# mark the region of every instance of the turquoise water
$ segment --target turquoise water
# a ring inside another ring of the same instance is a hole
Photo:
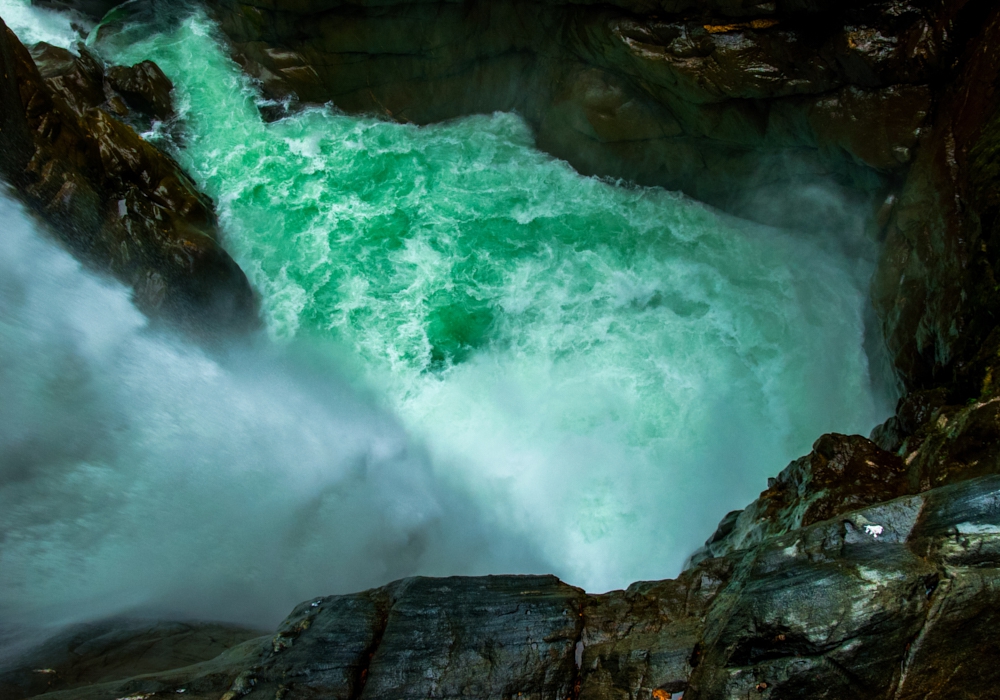
[[[430,452],[439,478],[458,486],[507,526],[540,542],[556,572],[587,588],[610,588],[637,578],[670,575],[725,511],[742,505],[823,431],[867,432],[878,418],[862,347],[864,290],[871,267],[801,237],[741,224],[671,192],[618,186],[578,175],[567,165],[534,149],[529,127],[512,113],[477,116],[424,128],[338,114],[333,106],[310,109],[273,124],[261,122],[255,91],[215,40],[212,24],[196,14],[166,32],[137,32],[105,50],[118,63],[155,59],[176,83],[184,137],[177,158],[218,203],[227,246],[261,293],[268,331],[278,341],[303,334],[328,338],[356,359],[357,370]]]
[[[26,466],[0,461],[0,588],[10,610],[43,617],[56,608],[95,616],[153,603],[199,616],[273,620],[299,599],[372,586],[403,575],[548,571],[595,592],[674,574],[727,511],[744,505],[824,431],[866,432],[889,411],[877,401],[862,343],[872,252],[859,231],[845,229],[837,239],[752,226],[670,192],[586,178],[534,148],[530,130],[516,114],[481,115],[424,128],[344,115],[333,106],[309,108],[270,125],[260,120],[257,91],[231,61],[207,18],[197,14],[167,24],[135,26],[94,46],[120,64],[153,58],[175,82],[180,118],[144,135],[169,150],[217,203],[226,245],[261,295],[267,337],[253,347],[222,358],[150,333],[120,287],[109,288],[42,244],[24,217],[15,212],[3,274],[31,292],[31,305],[12,292],[0,316],[6,351],[0,389],[11,398],[0,440],[9,455],[24,445],[65,445]],[[19,0],[0,0],[0,16],[22,4]]]

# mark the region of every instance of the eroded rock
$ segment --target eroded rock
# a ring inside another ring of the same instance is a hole
[[[114,66],[107,71],[107,80],[111,88],[120,94],[131,107],[155,119],[164,120],[172,118],[175,114],[171,94],[174,85],[153,61],[144,61],[130,67]]]
[[[1000,675],[992,659],[1000,567],[1000,478],[993,475],[844,513],[700,563],[675,580],[637,583],[625,590],[590,596],[547,575],[407,579],[359,594],[312,599],[297,607],[273,636],[252,640],[193,666],[47,694],[47,700],[111,700],[122,697],[173,696],[235,700],[342,698],[559,698],[664,700],[677,692],[695,700],[747,698],[929,698],[945,692],[956,697],[991,697]]]
[[[862,437],[828,434],[816,441],[810,454],[793,462],[775,478],[769,479],[768,488],[744,510],[728,514],[714,535],[690,558],[689,565],[756,545],[768,538],[786,533],[861,507],[887,501],[912,492],[903,460]]]

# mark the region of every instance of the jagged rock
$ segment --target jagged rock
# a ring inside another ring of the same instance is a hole
[[[157,65],[149,60],[130,67],[122,66],[111,66],[106,70],[101,62],[82,45],[77,46],[77,53],[42,42],[31,47],[30,52],[40,74],[50,88],[59,95],[78,117],[84,118],[89,111],[100,108],[119,117],[129,116],[132,109],[148,119],[166,120],[174,117],[174,109],[171,95],[173,84]]]
[[[174,116],[174,108],[171,96],[173,84],[153,61],[144,61],[130,67],[120,66],[111,67],[106,74],[110,87],[123,96],[126,102],[135,109],[156,119],[166,120]]]
[[[165,317],[193,331],[208,333],[247,330],[257,325],[256,304],[245,275],[214,239],[217,229],[212,204],[173,160],[141,138],[131,127],[113,117],[115,97],[109,98],[102,65],[84,50],[77,56],[48,45],[35,50],[41,67],[0,20],[0,67],[3,77],[0,107],[0,174],[51,227],[56,235],[79,257],[97,270],[110,272],[133,288],[137,305],[150,314]],[[155,71],[141,67],[131,72],[129,85],[141,90],[141,75],[154,76]]]
[[[107,102],[104,84],[104,67],[91,53],[81,46],[78,54],[43,42],[32,46],[29,50],[40,75],[48,86],[63,99],[64,103],[79,117]]]
[[[1000,476],[989,476],[851,511],[700,563],[673,581],[636,583],[627,590],[590,596],[549,576],[412,578],[359,594],[313,599],[297,607],[273,636],[246,641],[208,662],[101,684],[98,671],[91,685],[41,695],[48,700],[110,700],[125,697],[183,696],[200,700],[429,697],[490,699],[555,698],[664,700],[681,691],[690,700],[849,698],[995,697],[1000,667],[991,661],[998,649],[995,633],[1000,587]]]
[[[707,558],[722,556],[730,552],[756,545],[768,538],[786,533],[861,507],[887,501],[915,491],[909,483],[907,467],[899,457],[885,451],[864,437],[827,434],[817,440],[810,454],[792,462],[775,478],[769,479],[768,488],[744,510],[728,514],[705,546],[690,556],[689,567]]]

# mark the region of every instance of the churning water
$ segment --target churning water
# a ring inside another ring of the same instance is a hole
[[[163,27],[148,26],[95,47],[115,63],[154,59],[174,81],[180,118],[145,135],[169,149],[217,203],[227,247],[261,294],[268,335],[253,346],[211,353],[149,330],[121,287],[95,279],[36,233],[31,223],[6,200],[0,266],[0,597],[2,614],[56,620],[138,609],[270,622],[307,596],[364,588],[407,574],[550,572],[592,591],[620,587],[636,579],[671,577],[724,513],[753,499],[767,481],[824,431],[866,432],[883,416],[862,346],[871,252],[855,226],[834,240],[743,224],[674,193],[589,179],[534,149],[529,129],[517,115],[495,113],[423,128],[342,115],[332,106],[307,109],[269,125],[260,120],[254,86],[239,73],[206,17],[197,13]]]

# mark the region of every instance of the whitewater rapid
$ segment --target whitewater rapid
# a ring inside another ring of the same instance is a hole
[[[0,269],[0,534],[0,619],[65,621],[133,611],[272,623],[300,599],[378,585],[405,575],[551,572],[594,592],[673,575],[727,511],[744,505],[824,431],[867,433],[890,409],[864,349],[866,292],[875,254],[860,217],[847,217],[836,237],[750,226],[674,193],[586,178],[534,148],[530,130],[516,114],[480,115],[426,128],[342,115],[332,106],[309,108],[269,125],[260,120],[256,87],[235,67],[207,17],[196,12],[162,25],[137,25],[92,47],[119,64],[155,59],[175,83],[180,118],[145,135],[171,152],[217,203],[226,245],[261,295],[268,333],[253,344],[209,352],[150,328],[119,286],[93,277],[52,244],[6,196],[0,202],[5,231]],[[14,0],[2,0],[0,16],[18,4],[23,32],[34,15]],[[60,36],[49,14],[32,38]]]

